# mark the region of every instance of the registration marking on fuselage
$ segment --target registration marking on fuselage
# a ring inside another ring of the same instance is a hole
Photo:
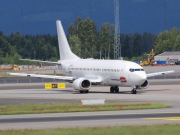
[[[144,119],[151,120],[180,120],[180,117],[162,117],[158,118],[146,118]]]

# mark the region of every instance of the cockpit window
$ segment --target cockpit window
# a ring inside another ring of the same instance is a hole
[[[134,72],[134,69],[130,68],[129,70],[130,72]]]
[[[130,68],[129,70],[130,72],[139,71],[144,71],[144,69],[136,69]]]

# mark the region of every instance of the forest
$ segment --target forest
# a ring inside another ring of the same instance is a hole
[[[77,17],[72,24],[69,25],[68,30],[64,28],[67,33],[67,38],[71,48],[73,52],[82,58],[110,59],[114,59],[114,25],[109,23],[103,23],[99,29],[95,22],[89,18],[83,19],[81,17]],[[18,32],[12,33],[8,36],[4,35],[2,31],[0,31],[0,64],[21,64],[25,62],[18,59],[25,58],[42,60],[57,61],[59,58],[58,40],[56,35],[44,34],[46,35],[22,35]],[[170,31],[166,30],[158,34],[154,34],[147,32],[141,34],[137,32],[135,33],[121,33],[120,36],[121,50],[121,54],[124,59],[131,60],[144,60],[147,56],[146,54],[150,52],[152,48],[154,48],[156,55],[165,51],[180,51],[180,30],[174,27]]]

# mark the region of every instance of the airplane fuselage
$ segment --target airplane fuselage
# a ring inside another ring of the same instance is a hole
[[[99,77],[103,80],[102,81],[100,84],[104,85],[113,86],[138,86],[144,83],[145,80],[147,79],[146,74],[143,68],[137,64],[133,62],[121,60],[100,60],[88,59],[90,60],[84,59],[80,59],[76,60],[65,60],[61,61],[62,68],[66,75],[67,76],[71,76],[76,78],[83,77],[88,78],[95,77]]]

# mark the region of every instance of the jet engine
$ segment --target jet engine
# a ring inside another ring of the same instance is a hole
[[[75,90],[89,90],[91,87],[91,82],[88,80],[84,78],[79,78],[73,81],[73,85],[72,85]]]
[[[141,85],[140,86],[136,86],[137,89],[144,89],[148,88],[149,84],[148,80],[144,80],[146,81]]]

